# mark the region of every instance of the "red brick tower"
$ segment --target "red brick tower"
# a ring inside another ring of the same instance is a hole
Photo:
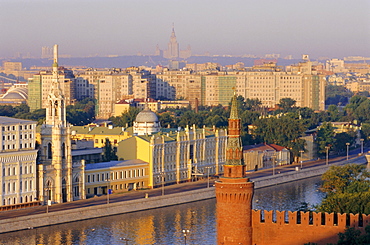
[[[228,122],[228,139],[226,157],[226,162],[224,166],[224,176],[219,178],[221,179],[216,182],[217,232],[218,245],[225,244],[223,245],[235,244],[252,245],[252,199],[254,191],[254,183],[249,181],[249,180],[246,176],[245,166],[242,160],[242,145],[240,136],[241,128],[241,121],[238,114],[236,96],[235,92],[232,100],[231,113]]]

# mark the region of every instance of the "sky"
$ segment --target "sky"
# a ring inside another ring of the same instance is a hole
[[[361,56],[370,57],[370,0],[198,0],[0,0],[0,57],[12,57],[18,52],[24,54],[28,53],[32,56],[41,57],[41,47],[59,44],[59,53],[70,55],[74,57],[89,56],[121,55],[154,54],[156,45],[166,50],[173,23],[180,49],[186,49],[187,45],[191,45],[192,53],[201,55],[207,52],[213,55],[261,55],[274,53],[282,56],[293,55],[293,58],[300,58],[302,54],[307,54],[311,57],[319,57],[342,58],[348,56]]]

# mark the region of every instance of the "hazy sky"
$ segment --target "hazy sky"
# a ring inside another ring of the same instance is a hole
[[[41,46],[60,45],[60,53],[74,56],[103,55],[115,54],[119,55],[144,54],[154,54],[155,46],[159,45],[161,49],[166,49],[174,22],[176,34],[181,49],[185,49],[187,45],[191,45],[193,54],[203,54],[208,51],[212,54],[229,54],[233,55],[277,53],[283,56],[291,54],[298,58],[302,54],[308,54],[312,57],[324,56],[341,58],[345,56],[370,56],[370,0],[221,0],[62,0],[0,0],[0,57],[11,57],[17,52],[24,54],[28,52],[33,56],[41,56]]]

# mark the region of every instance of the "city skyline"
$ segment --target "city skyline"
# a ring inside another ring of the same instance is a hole
[[[356,0],[349,3],[343,0],[335,1],[301,0],[298,5],[294,0],[274,1],[270,0],[258,1],[248,1],[236,0],[231,2],[205,0],[198,2],[192,0],[188,2],[164,0],[119,1],[115,0],[102,1],[72,0],[59,1],[1,0],[0,5],[0,26],[2,30],[2,44],[0,48],[0,57],[13,57],[18,52],[40,58],[42,46],[51,46],[57,43],[64,48],[62,54],[68,54],[74,57],[83,56],[92,56],[154,54],[157,45],[162,48],[167,46],[171,33],[172,26],[174,22],[177,39],[182,50],[191,45],[193,55],[200,55],[208,52],[212,55],[243,55],[250,54],[260,56],[273,53],[279,54],[283,57],[290,55],[298,59],[303,53],[315,58],[323,56],[337,58],[348,56],[370,56],[369,44],[370,40],[370,2],[365,0]]]

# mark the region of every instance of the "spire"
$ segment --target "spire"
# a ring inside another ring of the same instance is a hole
[[[231,108],[230,117],[228,120],[228,139],[226,153],[226,165],[244,165],[242,158],[242,144],[240,134],[241,136],[241,119],[239,118],[237,104],[235,89],[234,87],[234,95],[232,99],[232,103]],[[235,177],[244,177],[245,174],[242,172],[235,174],[231,174]]]
[[[48,97],[48,102],[49,100],[48,106],[46,109],[46,119],[45,123],[49,125],[61,125],[66,126],[66,111],[64,98],[63,93],[60,87],[59,79],[58,62],[58,45],[54,45],[54,59],[52,67],[52,75],[51,88]]]
[[[231,108],[230,119],[240,119],[238,113],[237,102],[237,98],[235,88],[233,88],[234,92],[234,94],[232,100]]]
[[[172,30],[171,37],[176,38],[174,26],[174,23],[172,23]]]

